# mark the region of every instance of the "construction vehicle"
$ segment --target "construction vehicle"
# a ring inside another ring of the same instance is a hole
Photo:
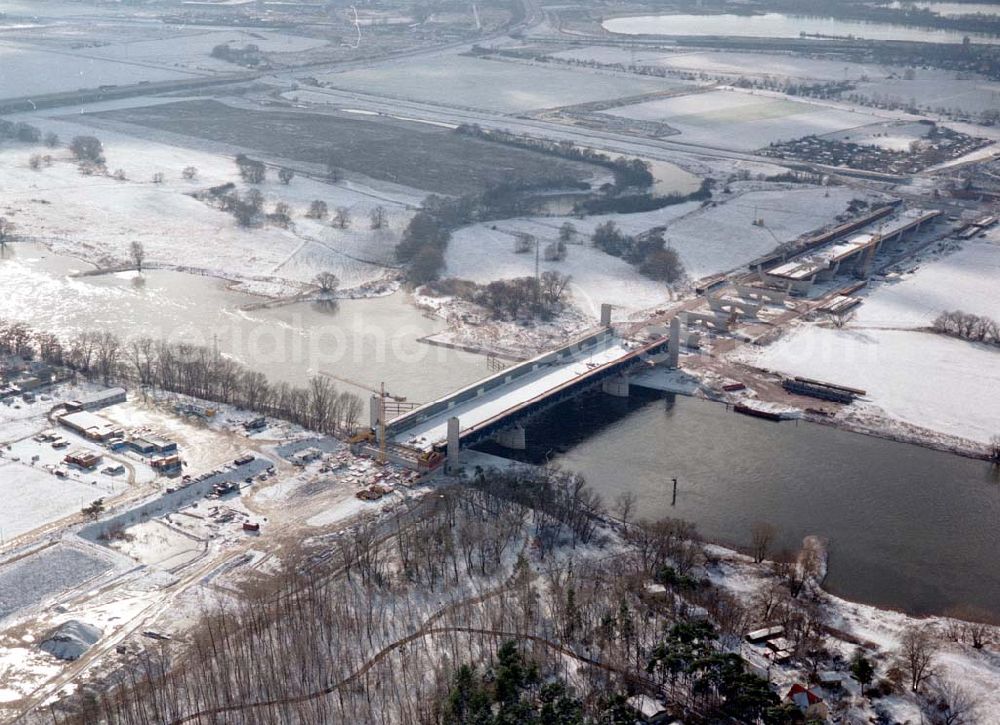
[[[372,443],[375,439],[375,432],[371,429],[366,429],[355,434],[348,439],[349,444],[353,445],[363,443]]]

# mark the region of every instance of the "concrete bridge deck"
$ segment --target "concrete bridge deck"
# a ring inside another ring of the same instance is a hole
[[[581,387],[599,384],[605,380],[619,376],[640,362],[647,348],[625,341],[608,330],[603,330],[584,339],[511,367],[440,400],[430,403],[388,423],[386,431],[387,442],[423,452],[442,448],[447,444],[449,419],[459,418],[461,443],[467,445],[494,436],[526,416],[580,391]]]

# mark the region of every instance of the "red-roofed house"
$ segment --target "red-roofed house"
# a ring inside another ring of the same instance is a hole
[[[791,687],[784,700],[796,705],[808,720],[815,720],[826,721],[829,714],[828,707],[821,696],[813,689],[808,688],[797,683]]]

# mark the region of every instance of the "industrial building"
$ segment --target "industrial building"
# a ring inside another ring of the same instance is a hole
[[[70,465],[74,465],[85,470],[91,470],[97,467],[103,459],[102,455],[94,451],[83,449],[76,449],[64,457],[64,462]]]
[[[144,456],[165,455],[177,452],[178,447],[176,442],[153,436],[142,436],[140,437],[133,437],[126,441],[126,446],[137,453]]]
[[[102,442],[124,436],[123,431],[115,424],[98,415],[85,410],[73,412],[62,415],[58,419],[63,426],[91,440]]]
[[[89,411],[98,410],[116,404],[126,402],[127,397],[125,389],[120,387],[113,387],[66,403],[65,406],[68,412],[75,413],[82,411]]]

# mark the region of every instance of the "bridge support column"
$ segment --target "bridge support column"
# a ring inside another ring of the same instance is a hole
[[[459,464],[460,442],[460,422],[458,418],[454,416],[448,419],[447,426],[447,454],[445,467],[447,472],[453,472]]]
[[[681,322],[678,316],[671,319],[670,326],[668,346],[668,367],[674,369],[679,368],[679,357],[680,335]]]
[[[629,381],[627,375],[622,375],[607,379],[602,382],[602,391],[607,394],[617,397],[629,397]]]
[[[370,400],[370,427],[377,432],[380,427],[380,416],[381,408],[379,396],[371,395]]]
[[[500,432],[495,438],[496,443],[503,447],[515,450],[525,450],[526,446],[526,436],[524,426],[517,425],[512,428]]]
[[[611,321],[612,305],[604,302],[601,306],[601,315],[600,322],[601,326],[605,327],[609,327],[611,325]]]

